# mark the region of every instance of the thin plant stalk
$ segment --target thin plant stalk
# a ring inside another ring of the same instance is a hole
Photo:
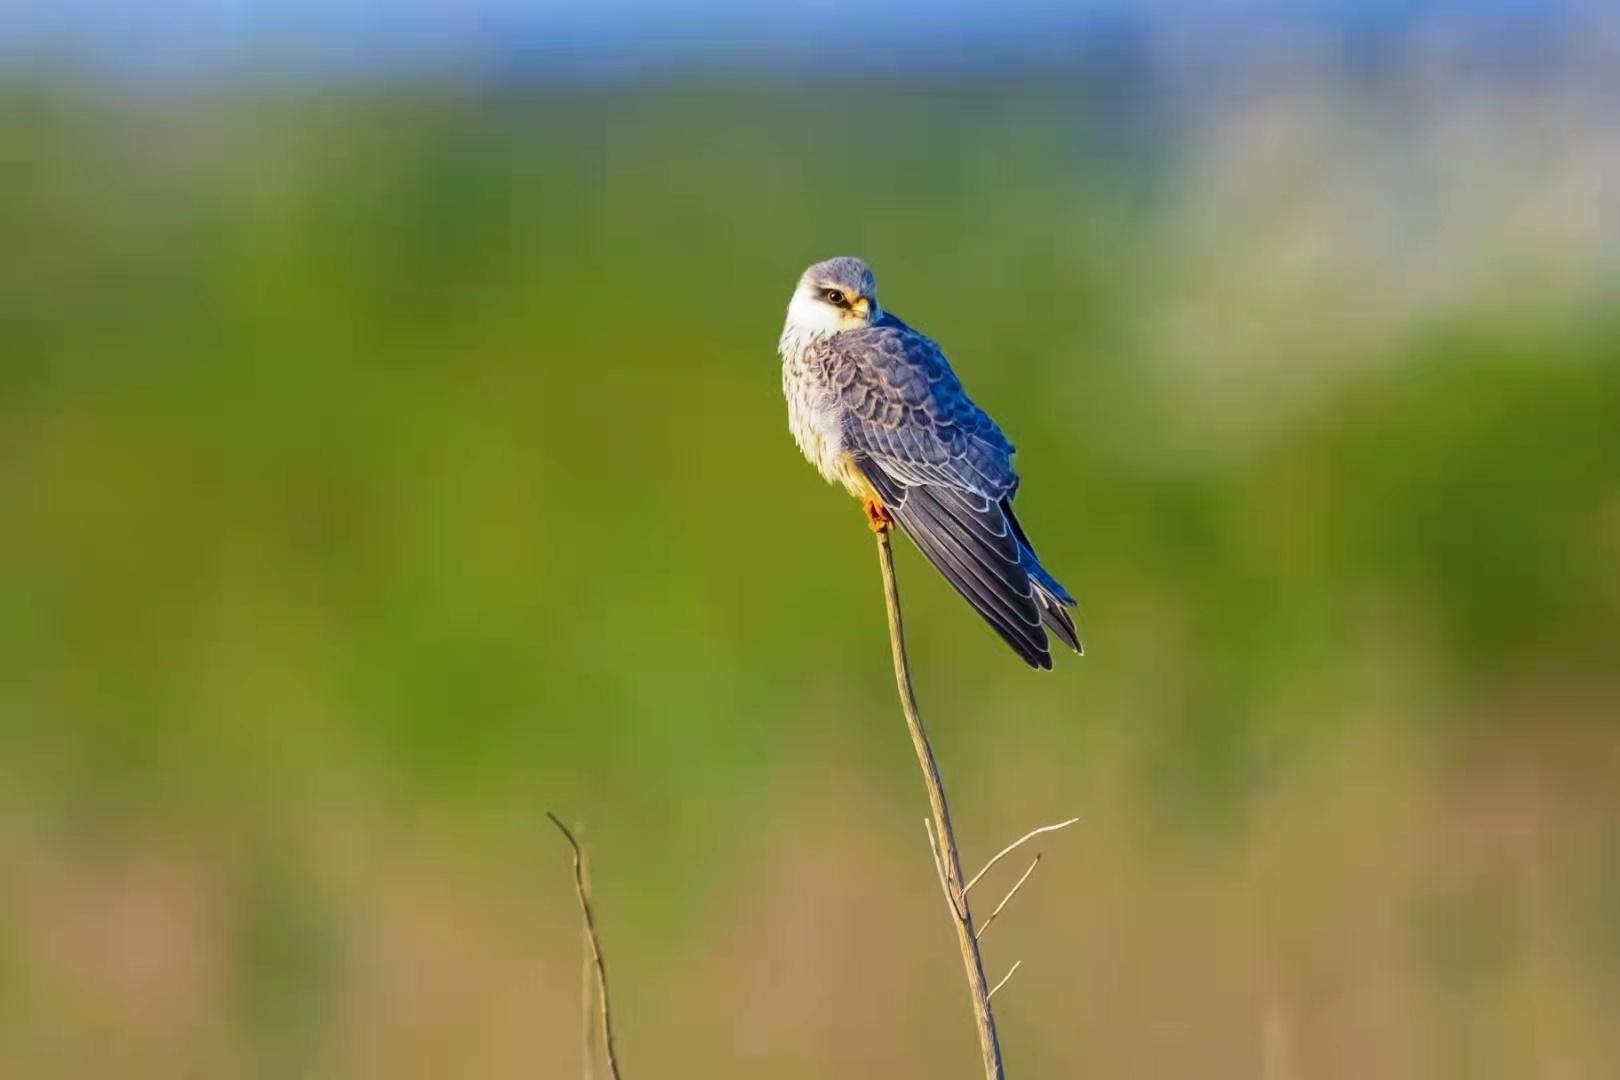
[[[990,991],[980,955],[945,794],[934,755],[916,704],[905,646],[899,594],[895,573],[889,528],[875,527],[880,565],[882,571],[894,668],[900,701],[928,793],[935,834],[940,848],[940,865],[970,993],[987,1080],[1005,1080],[1000,1048],[990,1001]]]

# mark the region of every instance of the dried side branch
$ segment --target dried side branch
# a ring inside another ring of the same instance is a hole
[[[931,853],[943,896],[953,915],[959,917],[960,913],[956,907],[951,895],[944,865],[935,837],[931,820],[925,817],[924,822]]]
[[[982,939],[984,935],[994,923],[1005,907],[1038,867],[1042,856],[1038,853],[1028,868],[993,911],[991,915],[979,929],[976,935],[976,939]]]
[[[964,893],[969,891],[1003,858],[1036,836],[1060,830],[1078,822],[1079,818],[1072,818],[1062,822],[1034,829],[1002,850],[983,867],[964,888]]]
[[[996,992],[1006,985],[1022,964],[1021,960],[1015,962],[1006,975],[996,986],[989,991],[989,997],[993,998]]]
[[[573,834],[556,815],[548,811],[547,816],[563,835],[572,850],[576,892],[581,909],[586,935],[595,967],[602,1038],[608,1073],[612,1080],[621,1080],[616,1055],[606,968],[597,933],[586,880],[583,851]],[[586,1070],[590,1070],[590,1057],[586,1056]]]

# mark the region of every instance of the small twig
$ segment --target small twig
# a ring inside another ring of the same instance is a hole
[[[606,968],[597,934],[585,875],[583,851],[572,833],[555,814],[548,811],[547,816],[563,835],[572,849],[575,884],[587,936],[596,971],[602,1034],[608,1072],[612,1080],[621,1080],[616,1056]]]
[[[1021,965],[1022,961],[1020,960],[1015,962],[1004,978],[993,988],[988,992],[991,999],[1013,976]]]
[[[1008,903],[1033,873],[1038,866],[1042,856],[1038,853],[1028,868],[997,906],[982,926],[977,931],[976,940],[980,940],[996,920]]]
[[[956,915],[960,918],[960,914],[951,895],[947,879],[946,872],[934,834],[931,821],[925,817],[924,821],[931,852],[942,893],[948,907]]]
[[[1003,858],[1034,837],[1046,833],[1060,830],[1078,822],[1079,818],[1075,817],[1056,824],[1041,827],[1033,830],[1006,847],[990,860],[968,883],[963,890],[964,894],[968,892]]]

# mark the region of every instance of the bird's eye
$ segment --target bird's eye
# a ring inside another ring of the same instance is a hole
[[[834,289],[824,289],[822,295],[827,302],[836,306],[842,307],[846,305],[846,297],[840,290]]]

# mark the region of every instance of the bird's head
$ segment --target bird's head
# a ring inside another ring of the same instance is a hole
[[[878,305],[874,275],[861,260],[851,257],[840,257],[814,264],[801,276],[788,309],[788,325],[810,335],[819,337],[870,325],[879,319],[882,313]]]

